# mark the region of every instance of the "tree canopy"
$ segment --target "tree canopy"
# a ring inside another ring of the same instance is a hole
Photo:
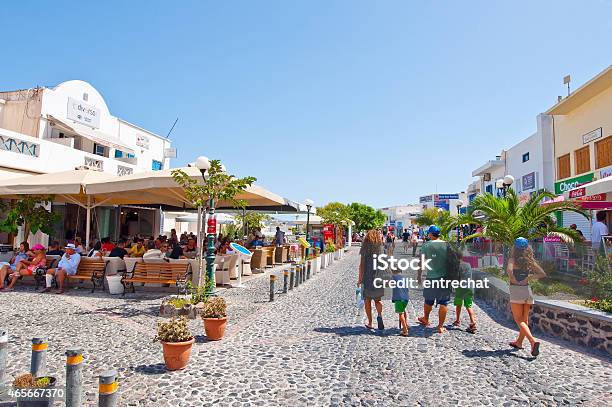
[[[53,224],[59,219],[59,215],[46,209],[45,206],[49,205],[53,200],[53,196],[24,196],[23,199],[12,201],[0,201],[0,209],[6,212],[4,218],[0,222],[0,231],[16,234],[22,225],[24,229],[24,239],[27,240],[30,233],[36,234],[39,230],[46,234],[53,234]]]
[[[355,202],[348,205],[349,217],[355,224],[355,229],[358,231],[364,231],[377,228],[381,228],[385,223],[386,217],[381,211],[367,205]]]

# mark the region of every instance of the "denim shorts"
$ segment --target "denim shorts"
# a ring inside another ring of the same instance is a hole
[[[423,292],[424,300],[425,304],[432,306],[435,304],[440,305],[446,306],[450,302],[451,292],[451,288],[432,287],[427,288],[423,288]]]

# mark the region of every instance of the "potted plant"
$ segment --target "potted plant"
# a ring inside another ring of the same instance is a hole
[[[194,342],[194,338],[187,325],[187,318],[182,317],[174,318],[167,322],[162,322],[158,323],[158,331],[155,339],[162,343],[164,360],[168,370],[179,370],[185,368],[188,363],[192,346]]]
[[[205,301],[201,310],[201,316],[203,320],[206,335],[209,340],[219,340],[223,338],[225,331],[227,320],[227,305],[225,299],[221,297],[210,297]]]
[[[335,245],[331,239],[330,239],[326,242],[325,251],[329,260],[328,264],[332,264],[334,260],[334,254],[336,251]]]
[[[56,382],[56,378],[50,376],[34,377],[31,373],[19,375],[13,382],[13,387],[18,407],[52,407],[53,405],[54,387]]]

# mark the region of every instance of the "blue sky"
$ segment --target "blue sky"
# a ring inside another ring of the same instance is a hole
[[[257,176],[258,183],[279,194],[298,201],[310,197],[319,205],[334,200],[345,202],[360,201],[377,207],[418,201],[418,196],[433,192],[448,193],[465,190],[474,168],[535,131],[537,114],[548,109],[563,92],[562,77],[570,73],[575,88],[611,64],[612,1],[529,1],[523,2],[459,1],[277,1],[88,2],[4,2],[2,8],[4,37],[0,89],[9,90],[39,85],[53,86],[65,80],[80,79],[92,83],[105,98],[113,114],[162,135],[167,133],[177,115],[180,119],[171,137],[179,155],[172,166],[185,164],[200,155],[221,159],[233,174]]]

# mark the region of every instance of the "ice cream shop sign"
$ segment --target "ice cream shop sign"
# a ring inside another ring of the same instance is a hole
[[[572,178],[561,181],[555,183],[555,192],[557,195],[565,193],[582,185],[594,181],[594,173],[587,174]]]

